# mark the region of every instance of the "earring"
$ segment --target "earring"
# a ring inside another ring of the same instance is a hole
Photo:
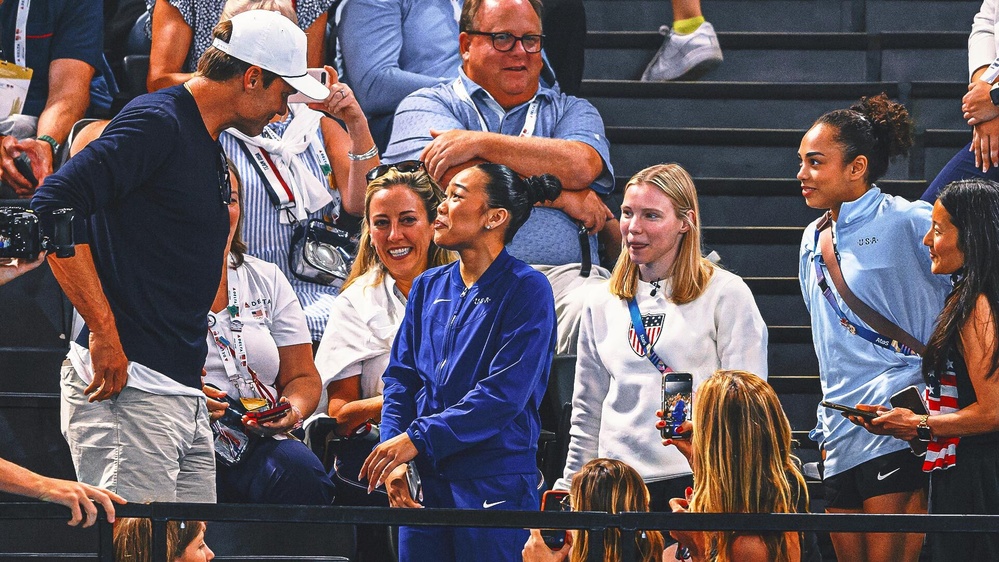
[[[485,227],[486,230],[491,230],[493,226],[487,225]]]

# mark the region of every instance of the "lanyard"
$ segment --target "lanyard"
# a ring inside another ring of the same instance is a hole
[[[461,100],[471,105],[477,116],[480,123],[480,127],[483,132],[490,132],[487,124],[482,114],[471,98],[459,75],[459,77],[452,84],[452,88]],[[540,102],[535,94],[528,108],[523,128],[519,135],[521,137],[530,137],[534,134],[539,111]]]
[[[454,15],[454,19],[456,23],[460,23],[460,17],[462,9],[462,5],[460,0],[451,0]]]
[[[18,4],[14,40],[14,63],[22,67],[26,66],[26,30],[29,9],[30,7],[30,0],[18,0]]]
[[[650,342],[635,298],[628,299],[628,305],[634,330],[640,344],[646,356],[653,365],[663,374],[673,372],[654,351]]]
[[[816,281],[823,295],[839,318],[840,324],[852,334],[856,335],[873,344],[886,349],[909,356],[918,356],[918,354],[909,347],[895,340],[854,322],[847,317],[837,302],[831,286],[826,278],[823,268],[825,264],[819,246],[820,228],[816,228],[814,240],[813,259]],[[839,255],[835,248],[835,239],[832,245],[839,263]]]
[[[240,318],[241,303],[238,290],[240,275],[240,268],[228,270],[228,305],[225,310],[230,314],[230,328],[228,339],[220,323],[216,321],[215,316],[209,313],[209,331],[213,339],[229,380],[233,387],[241,394],[240,399],[249,410],[255,399],[264,398],[267,404],[256,404],[256,407],[276,404],[275,400],[267,388],[261,383],[253,370],[248,366],[245,343],[242,332],[243,324]],[[257,396],[242,396],[242,388],[256,389]]]

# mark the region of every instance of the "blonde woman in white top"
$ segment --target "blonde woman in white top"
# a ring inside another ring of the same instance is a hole
[[[712,264],[701,255],[700,224],[696,192],[691,177],[677,164],[663,164],[640,171],[625,186],[621,218],[623,249],[608,284],[589,288],[580,326],[569,449],[564,475],[555,488],[568,488],[572,475],[593,458],[608,457],[623,460],[635,468],[650,487],[652,511],[667,511],[670,497],[684,497],[684,489],[692,484],[691,471],[686,459],[674,448],[662,448],[656,414],[661,405],[662,367],[692,374],[695,392],[698,385],[719,369],[741,369],[767,376],[767,330],[749,288],[741,278]],[[661,361],[654,365],[632,326],[631,301],[636,305],[653,352]]]

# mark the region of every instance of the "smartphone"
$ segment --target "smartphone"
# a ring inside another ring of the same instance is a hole
[[[321,68],[311,68],[307,70],[307,74],[319,81],[322,85],[328,87],[330,82],[329,75],[325,69]],[[307,96],[299,92],[293,93],[295,94],[290,95],[287,101],[289,103],[312,103],[322,101]]]
[[[565,501],[569,494],[567,490],[549,490],[544,492],[542,497],[541,508],[542,511],[568,511]],[[540,532],[545,543],[552,551],[558,551],[562,549],[566,543],[568,531],[557,529],[542,529]]]
[[[844,412],[852,416],[862,417],[869,421],[879,416],[875,412],[871,412],[840,404],[827,401],[822,401],[820,404],[825,407]]]
[[[246,414],[247,417],[259,423],[262,423],[275,420],[286,415],[291,408],[291,404],[286,402],[277,404],[274,408],[264,408],[248,411]]]
[[[662,439],[687,439],[689,435],[681,433],[680,426],[690,418],[692,399],[693,378],[690,373],[682,372],[669,372],[662,375],[662,409],[665,425],[661,430]]]
[[[38,182],[33,172],[30,158],[27,153],[22,153],[13,159],[16,169],[33,187],[38,187]]]
[[[909,409],[918,415],[928,415],[929,412],[923,400],[922,394],[917,386],[910,386],[894,394],[890,398],[890,402],[893,407],[899,407]],[[911,451],[917,456],[924,456],[927,449],[927,443],[922,441],[917,438],[909,441]]]
[[[416,503],[423,503],[422,484],[415,462],[410,462],[407,464],[406,479],[410,496]]]

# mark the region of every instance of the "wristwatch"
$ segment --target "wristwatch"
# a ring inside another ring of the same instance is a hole
[[[36,139],[48,143],[52,148],[52,152],[53,158],[57,157],[59,150],[61,146],[54,138],[48,135],[40,135]]]
[[[994,105],[999,106],[999,82],[998,82],[992,86],[990,90],[990,99]]]
[[[929,415],[922,415],[916,428],[917,436],[918,441],[927,442],[932,441],[932,431],[927,422]]]

